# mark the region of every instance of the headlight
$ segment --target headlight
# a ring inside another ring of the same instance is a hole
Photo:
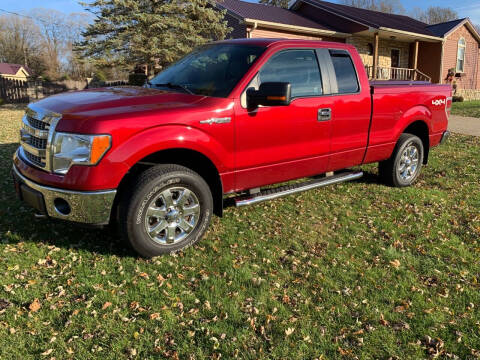
[[[66,174],[72,165],[96,165],[102,158],[109,149],[111,145],[111,137],[108,135],[84,135],[64,133],[56,133],[53,143],[53,172],[60,174]]]

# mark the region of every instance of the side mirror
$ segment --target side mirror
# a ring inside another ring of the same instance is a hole
[[[258,107],[259,105],[268,106],[288,106],[291,102],[291,84],[283,82],[265,82],[260,85],[259,90],[252,88],[247,89],[247,104],[250,109]]]

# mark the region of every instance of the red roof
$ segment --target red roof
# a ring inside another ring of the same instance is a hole
[[[24,68],[28,75],[32,75],[33,73],[29,67],[27,66],[17,64],[1,63],[0,64],[0,74],[11,75],[16,75],[20,68]]]

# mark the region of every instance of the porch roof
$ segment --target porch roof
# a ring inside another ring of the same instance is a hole
[[[367,28],[383,29],[390,29],[409,33],[413,33],[430,37],[437,37],[437,35],[428,28],[428,24],[417,20],[408,16],[386,13],[370,10],[344,5],[318,0],[298,0],[292,5],[291,9],[295,9],[302,2],[313,6],[324,11],[343,17],[343,18],[363,25]]]

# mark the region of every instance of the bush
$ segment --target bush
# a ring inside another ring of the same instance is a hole
[[[455,102],[464,102],[464,100],[463,96],[453,96],[452,101]]]
[[[98,71],[94,74],[93,81],[94,82],[98,83],[102,83],[106,82],[107,78],[106,74],[101,70],[96,70]]]
[[[4,99],[0,98],[0,106],[1,106],[5,103]]]
[[[143,86],[146,82],[148,79],[147,75],[139,73],[134,73],[129,75],[129,85],[136,86]]]

